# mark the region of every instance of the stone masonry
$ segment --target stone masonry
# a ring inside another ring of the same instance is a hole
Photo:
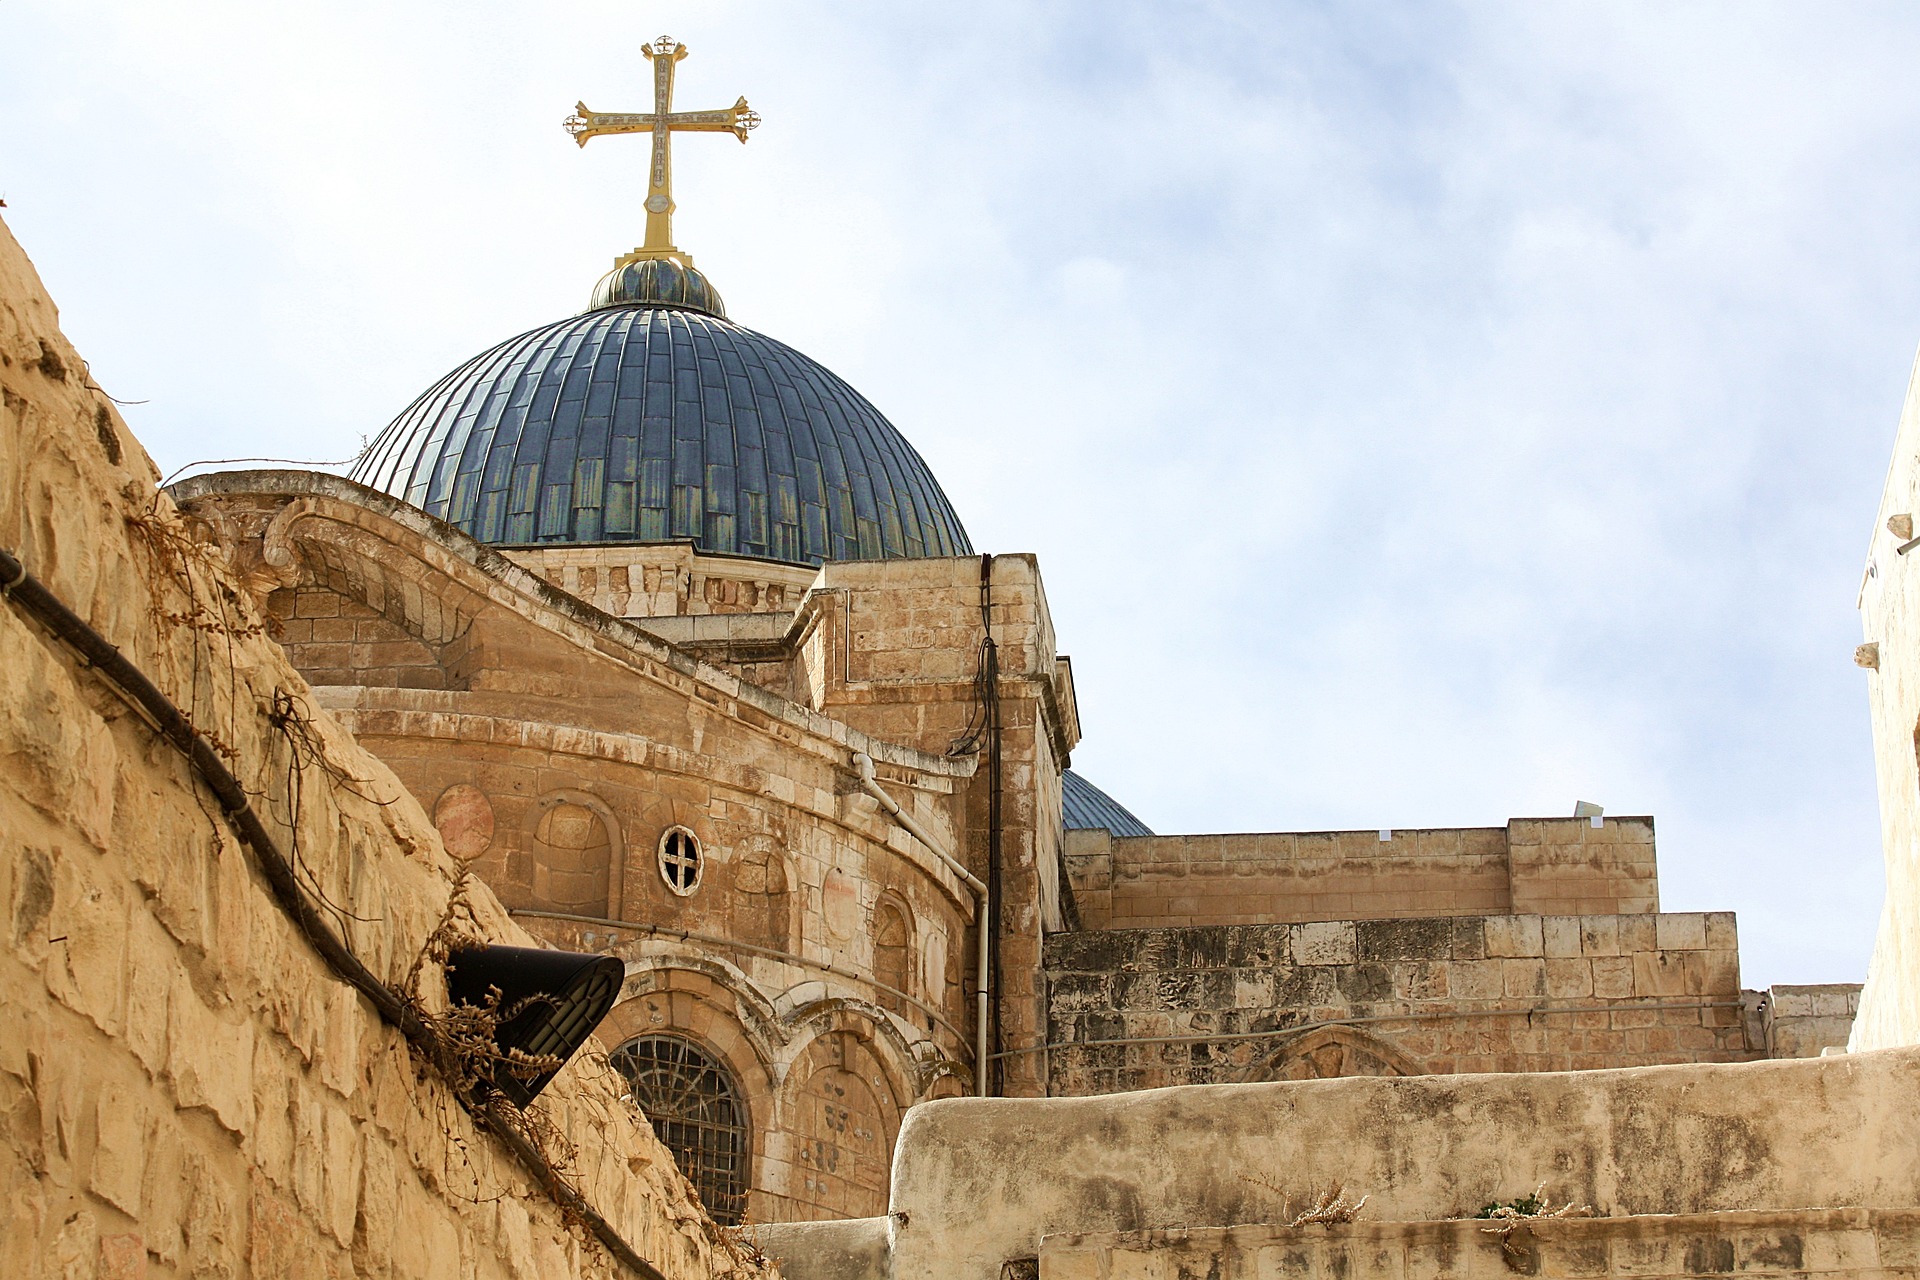
[[[1747,1041],[1733,916],[1722,913],[1582,916],[1499,915],[1079,932],[1051,937],[1047,947],[1052,1079],[1062,1095],[1077,1095],[1180,1084],[1333,1076],[1573,1070],[1679,1061],[1738,1061],[1760,1056]]]
[[[0,1011],[0,1275],[110,1278],[344,1276],[493,1280],[614,1276],[622,1270],[567,1219],[551,1195],[469,1118],[445,1083],[331,970],[276,901],[210,795],[136,714],[12,606],[0,610]],[[54,309],[12,237],[0,229],[0,544],[156,682],[230,762],[281,848],[298,850],[301,877],[353,952],[391,986],[443,1002],[435,964],[415,965],[446,907],[461,868],[397,778],[321,711],[225,565],[190,542],[148,459],[57,329]],[[581,1191],[633,1246],[672,1279],[772,1274],[720,1237],[657,1142],[588,1051],[559,1075],[535,1106],[576,1148],[568,1163]],[[502,942],[533,943],[485,888],[471,886],[473,929]]]

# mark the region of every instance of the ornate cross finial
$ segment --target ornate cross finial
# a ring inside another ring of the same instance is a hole
[[[733,133],[743,144],[760,121],[743,96],[731,107],[722,110],[675,112],[671,106],[676,63],[687,56],[688,48],[665,35],[643,49],[653,66],[655,103],[652,113],[597,113],[578,102],[575,112],[562,125],[582,148],[591,137],[614,134],[652,133],[645,244],[617,261],[616,267],[646,259],[670,259],[690,267],[692,259],[677,249],[672,242],[671,216],[675,207],[671,192],[670,138],[674,131]]]

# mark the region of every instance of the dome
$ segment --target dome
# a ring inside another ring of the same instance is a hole
[[[499,344],[446,375],[390,424],[355,466],[350,477],[408,502],[489,544],[551,545],[690,540],[702,551],[814,565],[827,561],[971,555],[971,542],[921,456],[865,398],[826,368],[784,344],[687,303],[626,304],[596,297],[596,309],[540,327]],[[602,287],[662,289],[673,284],[665,275]]]
[[[1068,830],[1104,829],[1117,837],[1152,836],[1152,831],[1128,810],[1099,788],[1071,769],[1063,772],[1063,827]]]

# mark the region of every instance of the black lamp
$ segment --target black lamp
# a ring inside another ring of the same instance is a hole
[[[449,998],[454,1003],[483,1007],[494,989],[499,992],[497,1007],[503,1011],[519,1010],[496,1024],[494,1043],[503,1055],[513,1048],[532,1056],[551,1056],[563,1065],[580,1047],[611,1008],[624,980],[624,964],[616,957],[542,949],[491,945],[456,952],[450,956],[445,973]],[[492,1084],[516,1104],[524,1109],[558,1072],[558,1067],[531,1078],[521,1078],[501,1069],[493,1074]]]

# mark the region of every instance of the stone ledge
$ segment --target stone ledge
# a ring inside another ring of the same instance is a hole
[[[1745,1276],[1878,1276],[1911,1274],[1920,1264],[1920,1211],[1846,1208],[1548,1219],[1527,1222],[1503,1240],[1481,1219],[1367,1222],[1297,1227],[1269,1224],[1044,1235],[1038,1259],[1040,1280],[1171,1280],[1175,1276],[1205,1275],[1215,1280],[1266,1280],[1284,1277],[1362,1277],[1403,1280],[1503,1280],[1514,1275],[1671,1277],[1732,1272]]]

